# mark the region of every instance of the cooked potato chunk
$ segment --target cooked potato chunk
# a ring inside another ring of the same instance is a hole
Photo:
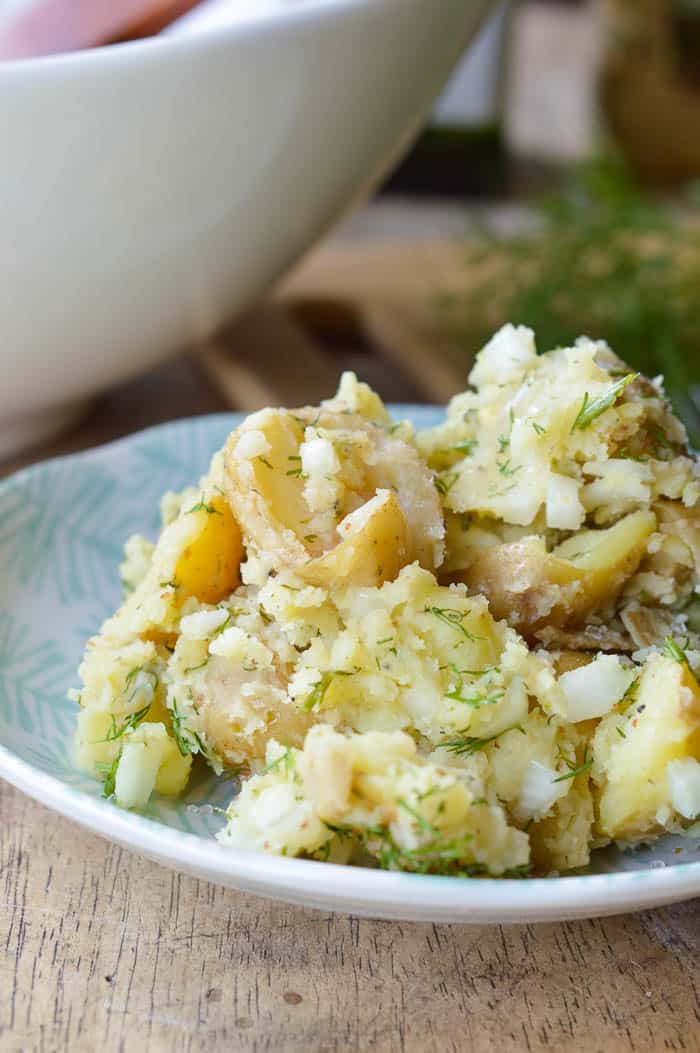
[[[538,537],[527,538],[522,541],[480,548],[471,564],[450,577],[465,581],[471,592],[486,594],[495,617],[504,619],[528,636],[542,626],[571,627],[581,625],[590,613],[613,603],[639,564],[645,552],[648,539],[657,524],[651,512],[640,511],[629,515],[609,529],[580,531],[551,552],[547,552],[544,540]]]
[[[183,604],[192,599],[208,603],[215,603],[229,595],[240,583],[240,564],[243,552],[241,532],[224,497],[206,482],[198,496],[187,499],[174,518],[161,532],[144,575],[119,609],[103,626],[101,631],[104,636],[115,639],[129,639],[135,636],[161,643],[173,644]]]
[[[334,856],[344,845],[346,852],[366,852],[384,868],[448,874],[499,874],[527,866],[529,857],[527,835],[509,826],[500,805],[486,802],[478,774],[421,760],[410,737],[401,733],[344,736],[321,724],[309,732],[302,751],[281,748],[276,742],[269,745],[267,771],[250,779],[229,809],[229,822],[219,839],[226,844],[289,855]]]
[[[302,579],[328,588],[338,581],[348,581],[356,585],[376,585],[395,579],[402,567],[409,562],[410,542],[407,522],[394,491],[379,490],[376,495],[338,524],[337,532],[341,539],[326,555],[310,561],[298,569],[298,574]]]
[[[568,794],[557,801],[550,816],[532,825],[529,830],[533,865],[539,871],[566,871],[586,866],[590,861],[590,851],[593,840],[594,804],[588,777],[585,773],[574,779]]]
[[[154,790],[168,796],[177,796],[184,788],[187,783],[192,762],[191,756],[183,756],[162,723],[143,723],[136,729],[125,734],[115,774],[115,796],[118,803],[126,808],[144,807]]]
[[[328,580],[329,568],[333,566],[348,580],[363,561],[383,571],[373,575],[373,580],[384,580],[390,559],[386,549],[398,531],[399,543],[392,562],[399,566],[416,559],[430,570],[442,562],[444,527],[437,494],[430,473],[413,447],[383,427],[353,413],[303,409],[296,412],[265,410],[251,416],[230,438],[226,452],[227,492],[237,518],[245,525],[246,542],[256,553],[263,553],[278,568],[288,567],[303,572],[309,580]],[[393,490],[396,502],[381,501],[382,515],[375,504],[356,520],[347,519],[383,491]],[[343,522],[353,539],[334,561],[320,562],[346,543],[339,528]],[[381,540],[387,559],[377,560],[375,551]]]
[[[175,565],[174,577],[184,597],[193,596],[204,603],[214,604],[228,596],[240,583],[239,569],[243,551],[241,533],[224,497],[215,496],[208,503],[200,502],[202,507],[196,505],[186,513],[197,520],[197,528],[191,540],[179,556]]]
[[[623,712],[615,711],[601,721],[594,738],[594,777],[599,789],[599,825],[601,834],[607,837],[634,841],[657,833],[669,824],[674,812],[667,770],[669,762],[689,757],[700,759],[700,688],[687,663],[657,654],[648,660],[642,672],[636,697]]]

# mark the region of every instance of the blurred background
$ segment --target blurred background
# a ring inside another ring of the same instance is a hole
[[[99,442],[164,419],[231,408],[250,410],[266,403],[312,402],[329,394],[342,369],[354,368],[390,401],[442,402],[464,387],[472,358],[489,333],[506,320],[533,326],[541,350],[569,342],[582,333],[605,338],[633,366],[664,377],[696,445],[700,447],[700,422],[695,389],[700,373],[700,0],[503,0],[462,61],[415,146],[377,194],[336,228],[269,297],[219,338],[104,394],[67,434],[4,462],[5,471],[29,460]]]

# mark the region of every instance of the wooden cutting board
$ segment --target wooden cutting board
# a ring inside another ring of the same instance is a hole
[[[261,306],[252,311],[202,351],[202,360],[211,378],[233,408],[251,410],[267,405],[316,403],[333,391],[342,368],[353,365],[371,381],[378,366],[390,399],[397,401],[444,402],[465,386],[471,356],[447,330],[442,301],[464,289],[470,279],[459,244],[447,242],[378,243],[320,248],[302,262]]]

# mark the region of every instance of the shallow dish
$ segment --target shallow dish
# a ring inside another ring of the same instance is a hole
[[[232,788],[204,775],[180,801],[155,800],[142,816],[126,812],[101,799],[99,783],[73,768],[71,743],[76,711],[65,692],[77,683],[76,671],[86,640],[118,603],[121,591],[117,570],[124,540],[132,532],[156,533],[159,496],[167,489],[185,487],[206,470],[211,455],[241,418],[221,415],[169,423],[90,452],[33,466],[0,484],[0,775],[47,806],[106,837],[173,868],[238,889],[317,908],[342,910],[369,916],[429,921],[490,922],[527,922],[603,915],[655,906],[700,895],[700,843],[670,836],[650,848],[626,853],[611,849],[597,854],[589,873],[561,878],[519,880],[463,879],[392,873],[244,853],[221,847],[211,837],[222,822],[214,807],[226,803]],[[393,407],[398,416],[408,416],[421,428],[435,423],[442,412],[436,408]]]

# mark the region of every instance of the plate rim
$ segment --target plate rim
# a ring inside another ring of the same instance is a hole
[[[19,757],[0,740],[0,776],[43,805],[99,835],[164,864],[228,886],[321,909],[336,909],[376,916],[420,920],[451,920],[462,922],[555,920],[576,917],[591,917],[662,905],[700,895],[700,860],[679,862],[666,866],[592,874],[520,879],[451,877],[409,874],[273,856],[221,846],[216,840],[172,828],[147,816],[121,809],[110,802],[91,795]],[[39,471],[113,454],[154,433],[240,420],[244,413],[224,412],[166,421],[89,449],[41,461],[17,471],[0,482],[0,502],[6,493]],[[389,410],[409,417],[444,411],[443,406],[390,403]]]

